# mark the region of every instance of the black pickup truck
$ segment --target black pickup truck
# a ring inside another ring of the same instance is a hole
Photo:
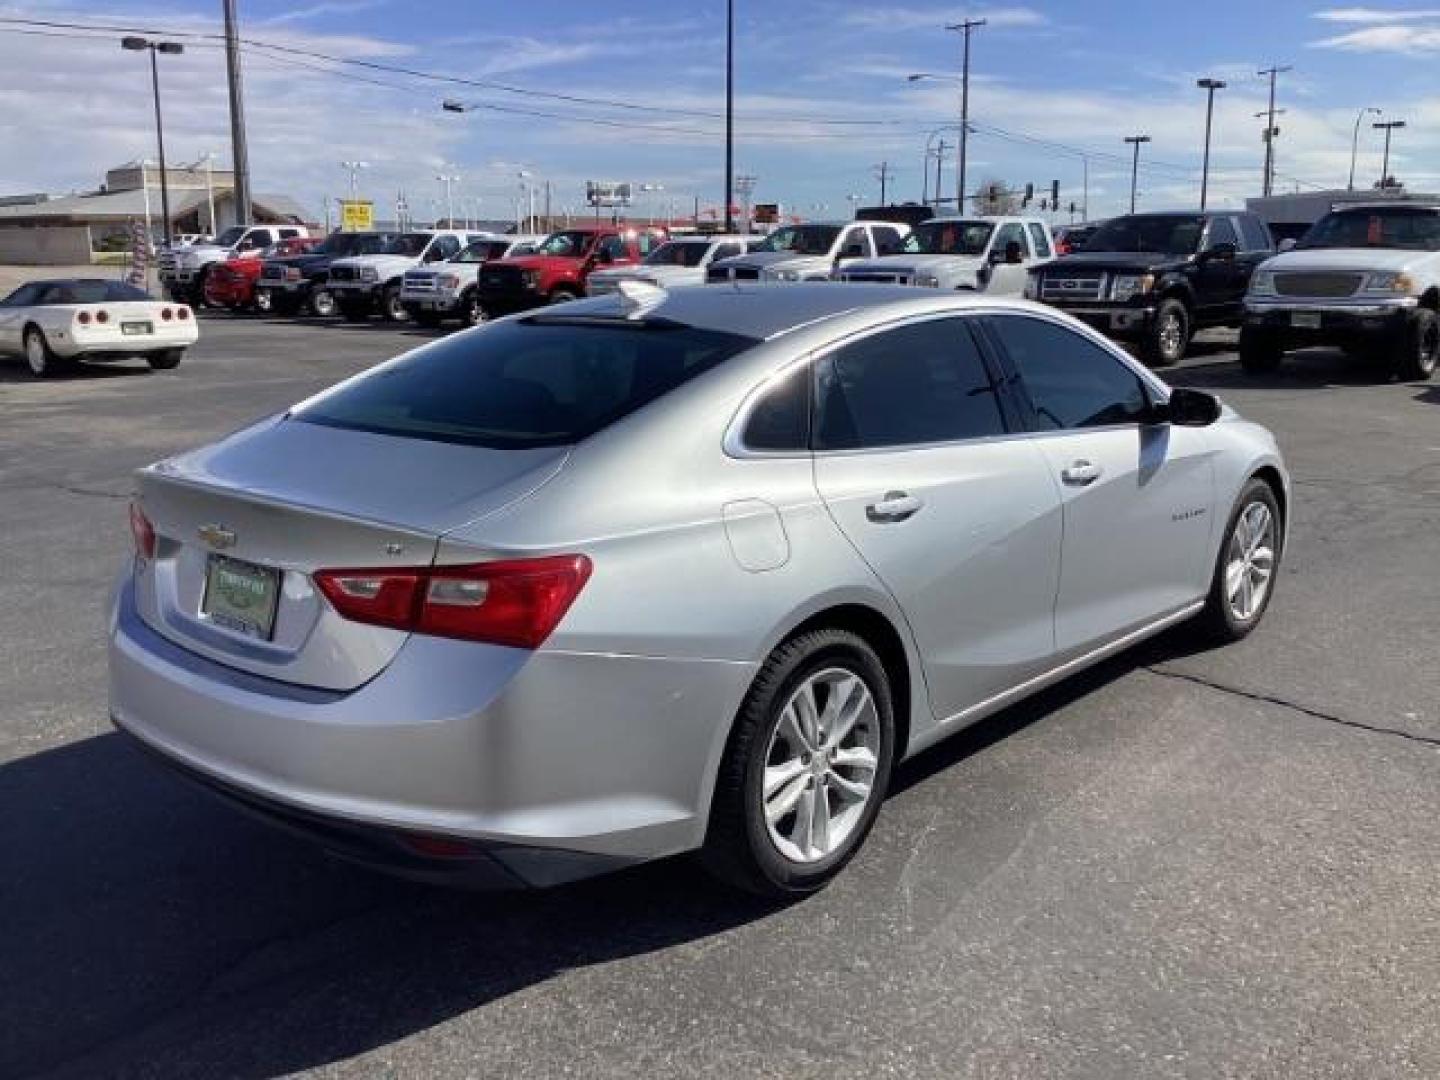
[[[336,232],[330,234],[319,247],[306,254],[267,260],[262,267],[255,291],[255,306],[263,314],[294,314],[303,310],[315,315],[328,316],[335,313],[335,302],[330,292],[324,288],[331,263],[340,258],[382,251],[395,234],[368,232]]]
[[[1220,325],[1239,326],[1244,318],[1244,297],[1257,265],[1274,254],[1274,244],[1267,226],[1254,214],[1230,211],[1188,212],[1130,214],[1107,221],[1086,241],[1084,249],[1033,269],[1026,285],[1026,295],[1074,315],[1109,336],[1138,344],[1143,359],[1152,366],[1167,366],[1182,359],[1195,330]]]

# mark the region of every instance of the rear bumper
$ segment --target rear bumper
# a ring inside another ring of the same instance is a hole
[[[82,358],[92,360],[121,359],[192,346],[198,339],[198,329],[193,317],[182,324],[175,322],[168,324],[157,322],[153,334],[129,336],[112,330],[92,329],[51,335],[48,342],[56,355],[68,358]]]
[[[733,714],[754,670],[750,664],[516,650],[420,636],[411,637],[384,672],[356,690],[342,693],[301,688],[241,672],[193,654],[161,636],[139,618],[128,574],[117,595],[110,628],[110,710],[116,726],[191,773],[354,858],[396,870],[382,854],[407,853],[402,837],[418,834],[465,840],[529,884],[554,884],[621,865],[690,850],[702,843],[714,770]]]

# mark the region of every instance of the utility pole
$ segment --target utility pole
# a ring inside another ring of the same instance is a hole
[[[225,42],[231,129],[233,182],[237,222],[246,225],[252,220],[252,208],[248,154],[243,105],[243,91],[236,0],[223,0]]]
[[[942,178],[943,160],[946,150],[951,146],[942,137],[932,152],[935,159],[935,179],[936,209],[939,209]],[[929,201],[928,193],[928,161],[925,173],[925,193],[921,201],[928,205]]]
[[[1372,124],[1372,128],[1384,130],[1385,134],[1384,143],[1384,152],[1380,183],[1380,191],[1386,191],[1388,187],[1390,177],[1389,170],[1389,163],[1392,132],[1396,129],[1407,127],[1406,121],[1402,120],[1383,121]]]
[[[1206,208],[1208,191],[1208,174],[1213,116],[1213,107],[1215,91],[1226,88],[1226,81],[1207,77],[1197,80],[1196,86],[1207,91],[1207,106],[1202,174],[1202,184],[1199,209],[1203,212]]]
[[[880,184],[880,206],[886,205],[887,188],[887,184],[890,171],[888,165],[888,161],[883,161],[874,167]]]
[[[1141,145],[1151,141],[1150,137],[1144,134],[1124,137],[1123,141],[1133,145],[1132,172],[1130,191],[1130,213],[1134,214],[1136,206],[1136,197],[1138,177],[1138,162]]]
[[[969,77],[972,33],[976,29],[986,25],[986,19],[967,19],[959,23],[947,25],[946,30],[963,32],[963,49],[960,135],[957,164],[957,213],[964,213],[967,162],[969,101]]]
[[[1352,148],[1347,191],[1354,191],[1356,160],[1358,149],[1358,135],[1362,121],[1367,114],[1379,116],[1383,115],[1383,110],[1373,107],[1363,107],[1357,114],[1352,135]]]
[[[726,53],[725,186],[724,216],[726,233],[734,233],[734,221],[732,211],[734,189],[733,158],[734,128],[733,124],[734,86],[733,46],[734,42],[734,0],[727,0],[726,23]]]
[[[1082,155],[1083,178],[1082,197],[1082,220],[1089,221],[1088,208],[1088,155]],[[1072,222],[1073,220],[1073,202],[1072,204]]]
[[[1276,104],[1276,81],[1278,74],[1294,70],[1291,66],[1275,66],[1261,70],[1258,75],[1269,79],[1269,96],[1267,125],[1265,139],[1266,152],[1262,193],[1265,197],[1271,195],[1273,190],[1274,164],[1273,141],[1278,132],[1275,126]]]

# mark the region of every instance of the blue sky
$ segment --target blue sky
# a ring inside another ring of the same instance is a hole
[[[1205,98],[1192,84],[1203,73],[1230,81],[1217,101],[1211,189],[1218,201],[1238,203],[1259,186],[1265,84],[1254,73],[1273,62],[1295,66],[1280,82],[1279,186],[1344,184],[1357,108],[1371,105],[1410,123],[1396,138],[1391,170],[1415,188],[1440,188],[1440,8],[1382,4],[1354,6],[1281,0],[1165,5],[1108,0],[981,4],[737,0],[737,167],[757,176],[756,200],[779,201],[807,216],[843,216],[851,195],[877,200],[876,163],[890,162],[893,195],[919,198],[925,133],[958,117],[958,87],[948,82],[908,83],[907,72],[957,73],[960,41],[942,26],[966,14],[990,20],[974,40],[970,179],[1045,186],[1059,179],[1064,202],[1081,200],[1086,153],[1092,216],[1115,211],[1129,199],[1125,134],[1149,133],[1140,180],[1141,206],[1181,206],[1196,202]],[[458,190],[487,216],[512,215],[522,169],[551,182],[556,206],[580,204],[586,179],[616,179],[664,186],[647,204],[717,205],[722,183],[723,3],[634,0],[618,5],[542,0],[507,4],[481,0],[240,0],[245,35],[269,44],[554,94],[640,106],[602,105],[454,84],[255,48],[245,58],[255,188],[292,194],[315,208],[346,188],[340,160],[366,160],[363,191],[388,205],[402,187],[423,215],[442,191],[437,174],[459,175]],[[154,153],[144,59],[118,50],[113,36],[15,34],[12,23],[0,44],[0,192],[90,188],[107,165]],[[186,37],[188,52],[164,62],[168,142],[173,159],[228,152],[222,53],[205,39]],[[217,31],[220,0],[0,2],[0,17],[161,28],[180,36]],[[1362,128],[1359,179],[1370,184],[1379,173],[1379,137]],[[460,115],[440,112],[445,96],[491,107]],[[953,158],[943,182],[953,192]]]

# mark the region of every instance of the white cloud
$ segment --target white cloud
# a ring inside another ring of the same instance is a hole
[[[273,26],[304,21],[315,18],[328,16],[353,14],[379,7],[386,0],[323,0],[308,7],[296,8],[261,21],[260,26]]]
[[[1428,55],[1440,52],[1440,26],[1416,26],[1408,25],[1383,25],[1367,27],[1309,43],[1311,47],[1355,52],[1394,53],[1405,55]]]
[[[985,19],[988,28],[1021,28],[1046,26],[1050,21],[1044,14],[1027,7],[1007,7],[987,9],[924,8],[903,6],[869,7],[865,10],[847,14],[842,21],[846,25],[864,28],[869,30],[897,32],[939,28],[966,19]]]
[[[1384,9],[1364,7],[1348,7],[1322,10],[1314,14],[1315,18],[1332,22],[1365,24],[1394,23],[1422,20],[1440,17],[1440,9]]]

